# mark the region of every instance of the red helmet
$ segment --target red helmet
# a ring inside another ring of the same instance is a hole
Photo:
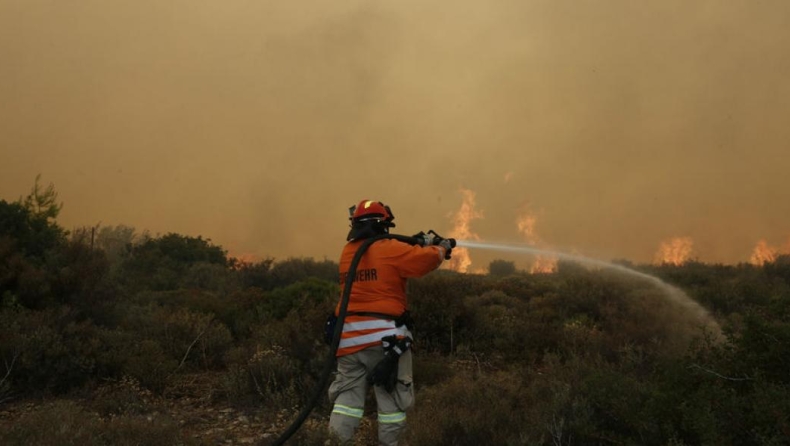
[[[391,223],[394,217],[389,207],[378,201],[368,200],[362,200],[359,204],[350,208],[349,210],[351,222],[359,222],[372,220],[375,221],[387,223],[387,226],[394,227],[395,225]]]

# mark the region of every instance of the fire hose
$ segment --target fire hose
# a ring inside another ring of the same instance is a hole
[[[291,436],[297,432],[317,404],[325,389],[335,366],[336,354],[340,341],[349,302],[350,295],[358,264],[362,257],[370,246],[377,241],[385,239],[394,239],[412,245],[426,246],[431,245],[437,245],[445,239],[431,230],[426,234],[422,232],[412,237],[394,234],[380,234],[364,240],[355,253],[351,261],[341,297],[337,318],[329,354],[320,375],[319,380],[305,405],[292,423],[272,444],[276,446],[283,445]],[[455,239],[447,239],[451,241],[451,246],[455,247]],[[444,258],[449,259],[449,252]]]

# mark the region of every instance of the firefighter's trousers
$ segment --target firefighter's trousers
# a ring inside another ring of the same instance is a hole
[[[384,356],[383,347],[377,345],[346,356],[338,357],[337,375],[329,388],[329,398],[334,404],[328,427],[346,444],[350,444],[364,412],[364,406],[368,385],[366,378],[368,374]],[[398,382],[395,389],[390,394],[382,386],[373,386],[378,408],[378,438],[380,446],[397,446],[400,437],[406,425],[406,411],[413,405],[414,391],[412,384],[412,351],[407,351],[400,357],[398,365]]]

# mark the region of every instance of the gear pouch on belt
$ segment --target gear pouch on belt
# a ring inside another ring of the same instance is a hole
[[[406,326],[409,331],[414,330],[414,321],[409,310],[405,310],[395,321],[397,327]]]
[[[335,328],[337,321],[337,316],[333,313],[328,316],[328,317],[325,323],[324,340],[326,344],[331,346],[333,340]]]

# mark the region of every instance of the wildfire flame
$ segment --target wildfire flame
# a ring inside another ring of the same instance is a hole
[[[475,193],[468,189],[461,187],[460,191],[463,200],[461,206],[457,212],[453,214],[452,218],[454,226],[449,233],[449,237],[461,240],[479,240],[479,236],[471,230],[470,224],[473,219],[483,219],[483,213],[476,209],[475,197]],[[452,250],[452,257],[449,261],[445,262],[445,267],[457,272],[466,273],[469,269],[472,263],[468,250],[465,248],[457,247]]]
[[[687,262],[690,258],[693,247],[693,241],[691,237],[674,237],[663,242],[662,242],[654,257],[654,264],[660,265],[667,264],[679,266]]]
[[[537,234],[536,230],[537,218],[525,206],[517,220],[517,224],[519,232],[529,244],[537,247],[546,246]],[[558,259],[553,256],[546,256],[538,255],[530,268],[530,273],[551,273],[556,272]]]
[[[767,244],[767,240],[760,240],[757,245],[756,245],[750,258],[750,263],[759,266],[769,263],[774,262],[779,255],[790,254],[790,240],[783,250]]]

